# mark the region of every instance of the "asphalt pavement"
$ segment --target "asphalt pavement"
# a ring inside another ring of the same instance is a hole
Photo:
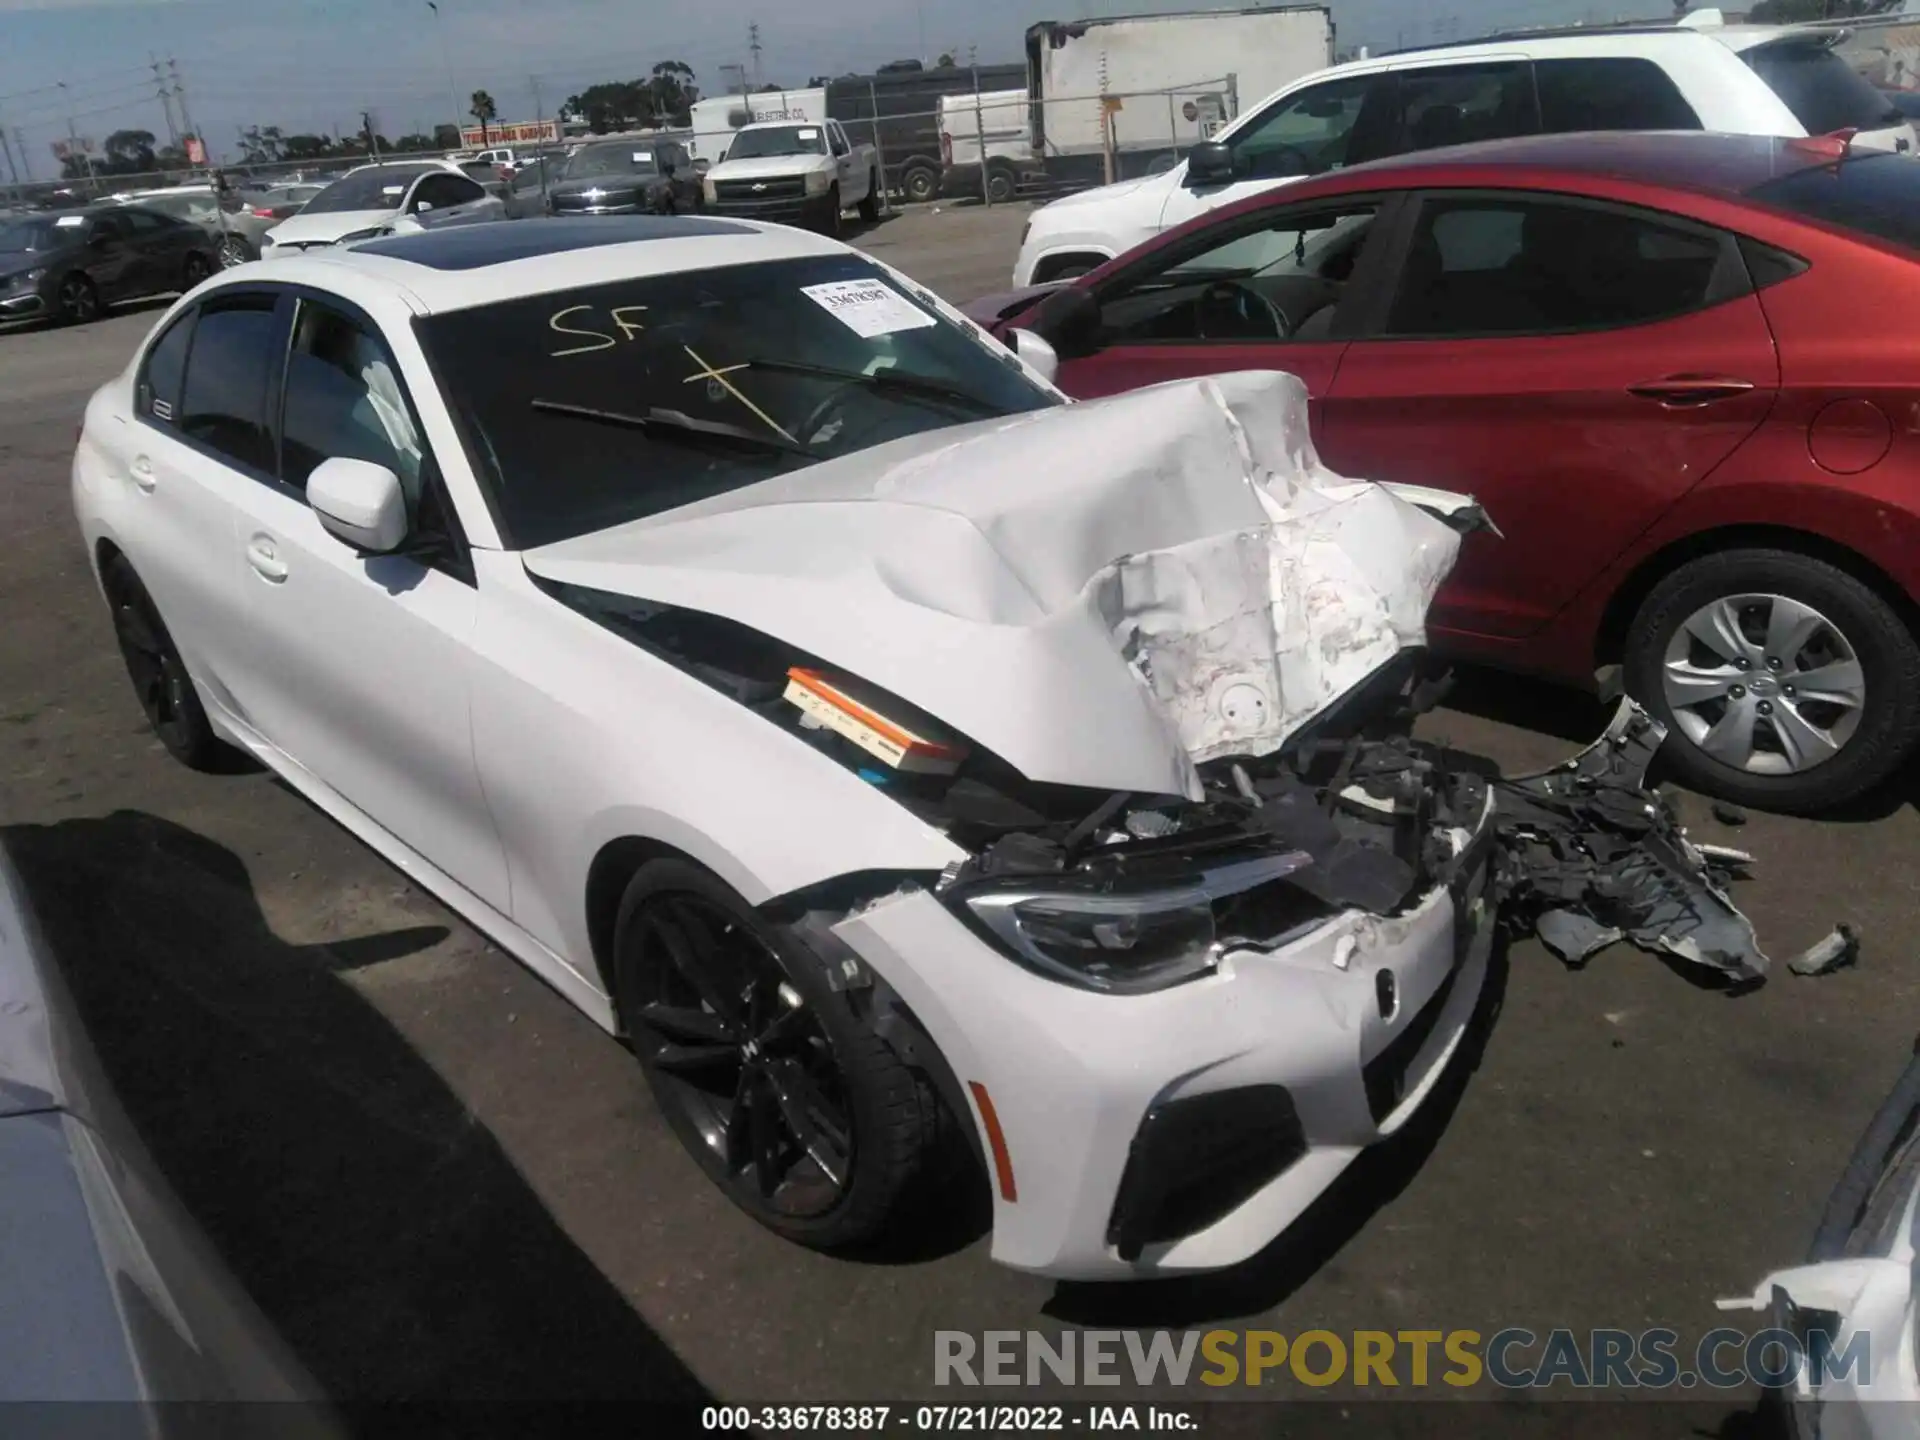
[[[66,470],[87,393],[123,365],[160,310],[151,306],[80,329],[0,332],[0,823],[126,1103],[181,1197],[323,1385],[344,1398],[512,1399],[710,1395],[729,1401],[901,1400],[932,1395],[935,1330],[1249,1326],[1298,1331],[1670,1326],[1690,1336],[1720,1322],[1712,1302],[1803,1256],[1819,1208],[1860,1129],[1909,1056],[1920,1021],[1915,898],[1920,819],[1904,793],[1843,820],[1718,822],[1694,796],[1679,799],[1697,837],[1752,850],[1756,876],[1736,893],[1778,962],[1846,919],[1864,936],[1859,967],[1814,981],[1784,973],[1743,997],[1702,988],[1682,969],[1622,946],[1573,972],[1529,941],[1506,954],[1470,1060],[1402,1142],[1366,1158],[1300,1227],[1252,1264],[1224,1277],[1123,1288],[1057,1284],[995,1267],[966,1207],[931,1215],[919,1244],[855,1262],[787,1246],[734,1210],[680,1152],[625,1051],[436,902],[264,773],[200,776],[173,765],[143,727],[70,516]],[[1476,672],[1427,729],[1519,772],[1565,757],[1605,724],[1594,702],[1526,682]],[[859,243],[956,301],[1005,284],[1023,210],[929,207],[878,224]],[[1735,1434],[1748,1396],[1715,1401]]]

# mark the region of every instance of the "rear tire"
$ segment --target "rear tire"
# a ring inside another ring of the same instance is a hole
[[[1015,196],[1018,186],[1018,177],[1012,170],[1002,167],[989,167],[986,185],[987,196],[992,204],[1010,203]]]
[[[255,257],[245,239],[238,235],[228,234],[221,243],[220,261],[223,268],[232,268],[249,261]]]
[[[207,278],[213,272],[213,264],[203,255],[195,251],[185,258],[182,270],[182,292],[190,291]]]
[[[174,758],[191,769],[210,772],[224,769],[231,758],[229,748],[215,736],[184,663],[152,600],[130,563],[122,556],[114,556],[102,569],[102,582],[125,665],[148,724]]]
[[[858,205],[858,213],[862,220],[870,223],[880,219],[880,178],[876,169],[870,172],[867,192]]]
[[[1884,784],[1920,742],[1920,645],[1894,607],[1868,586],[1835,565],[1793,551],[1744,548],[1713,554],[1686,563],[1655,585],[1630,625],[1623,658],[1627,689],[1670,730],[1662,755],[1677,776],[1703,793],[1764,810],[1807,814],[1843,805]]]
[[[907,200],[916,203],[926,203],[936,198],[939,188],[939,176],[937,172],[922,165],[908,170],[902,180],[902,188]]]
[[[84,274],[75,272],[62,280],[57,292],[57,319],[60,324],[75,325],[87,323],[98,317],[101,312],[99,293],[92,281]]]
[[[837,1250],[874,1241],[899,1222],[915,1181],[938,1151],[942,1111],[933,1090],[877,1035],[862,1010],[866,991],[834,991],[822,958],[767,922],[714,875],[682,859],[658,859],[642,865],[624,891],[614,934],[614,999],[621,1022],[669,1126],[702,1169],[739,1208],[782,1237],[816,1249]]]

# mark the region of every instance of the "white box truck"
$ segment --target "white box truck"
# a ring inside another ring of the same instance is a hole
[[[1034,148],[1055,180],[1073,182],[1117,180],[1170,169],[1188,147],[1211,136],[1237,114],[1241,98],[1257,99],[1334,62],[1334,24],[1327,6],[1286,6],[1036,23],[1026,34]]]

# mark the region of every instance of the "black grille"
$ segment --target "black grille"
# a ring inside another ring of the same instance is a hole
[[[1308,1146],[1289,1091],[1278,1085],[1259,1085],[1206,1093],[1168,1102],[1151,1108],[1133,1139],[1106,1236],[1124,1261],[1136,1260],[1145,1246],[1197,1233],[1227,1215],[1300,1158]]]
[[[751,202],[805,198],[805,177],[790,177],[755,180],[719,180],[714,182],[716,200],[723,201]]]

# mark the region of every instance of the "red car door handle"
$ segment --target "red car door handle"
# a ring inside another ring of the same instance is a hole
[[[1700,406],[1746,394],[1756,388],[1751,382],[1729,377],[1701,375],[1676,375],[1628,386],[1628,393],[1640,398],[1655,400],[1667,406],[1682,407]]]

